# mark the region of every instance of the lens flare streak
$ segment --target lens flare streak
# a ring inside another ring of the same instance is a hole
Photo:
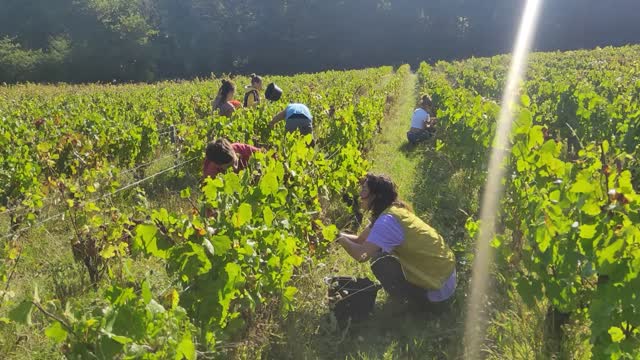
[[[499,116],[496,133],[489,163],[487,183],[483,193],[480,217],[481,221],[472,271],[470,296],[467,308],[464,343],[465,351],[465,359],[480,359],[486,327],[485,302],[491,270],[492,256],[492,250],[490,244],[495,232],[495,223],[503,190],[502,181],[504,174],[504,169],[503,165],[505,158],[510,152],[509,140],[514,116],[514,105],[518,97],[520,85],[526,69],[527,61],[534,35],[542,0],[528,0],[524,10],[523,16],[518,33],[512,58],[507,83],[503,94],[501,111]]]

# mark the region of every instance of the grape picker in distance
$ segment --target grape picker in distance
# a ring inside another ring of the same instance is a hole
[[[431,98],[427,95],[423,95],[417,109],[414,112],[411,121],[411,127],[407,134],[407,139],[410,144],[414,145],[422,141],[432,138],[435,133],[435,127],[436,119],[431,117],[433,110],[433,104]]]

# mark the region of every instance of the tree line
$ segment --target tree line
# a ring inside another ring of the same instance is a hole
[[[214,73],[290,73],[408,63],[493,55],[510,51],[525,0],[146,0],[0,0],[0,82],[35,82],[153,81],[162,79],[204,77]],[[537,50],[560,50],[640,42],[640,0],[546,0],[544,4],[536,41]]]

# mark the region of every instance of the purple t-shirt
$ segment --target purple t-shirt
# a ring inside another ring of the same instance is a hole
[[[366,241],[371,243],[381,248],[385,253],[391,253],[396,247],[401,245],[405,240],[405,235],[401,224],[395,217],[389,214],[383,214],[376,220],[371,229],[368,237]],[[457,279],[455,268],[453,272],[441,289],[435,290],[429,290],[425,293],[430,302],[440,302],[449,299],[455,291]]]

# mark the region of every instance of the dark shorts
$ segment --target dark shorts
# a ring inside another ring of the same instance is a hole
[[[431,128],[427,128],[419,131],[413,131],[407,132],[407,139],[409,143],[414,144],[418,143],[422,141],[428,140],[434,136],[435,130]]]
[[[451,305],[451,299],[440,302],[431,302],[427,297],[427,290],[413,284],[406,280],[402,267],[397,258],[390,254],[381,252],[371,259],[371,269],[375,276],[389,296],[394,299],[407,303],[414,309],[431,313],[440,313],[448,311]]]
[[[286,120],[285,128],[287,132],[294,132],[297,130],[303,135],[313,134],[312,121],[304,117],[291,117]]]

